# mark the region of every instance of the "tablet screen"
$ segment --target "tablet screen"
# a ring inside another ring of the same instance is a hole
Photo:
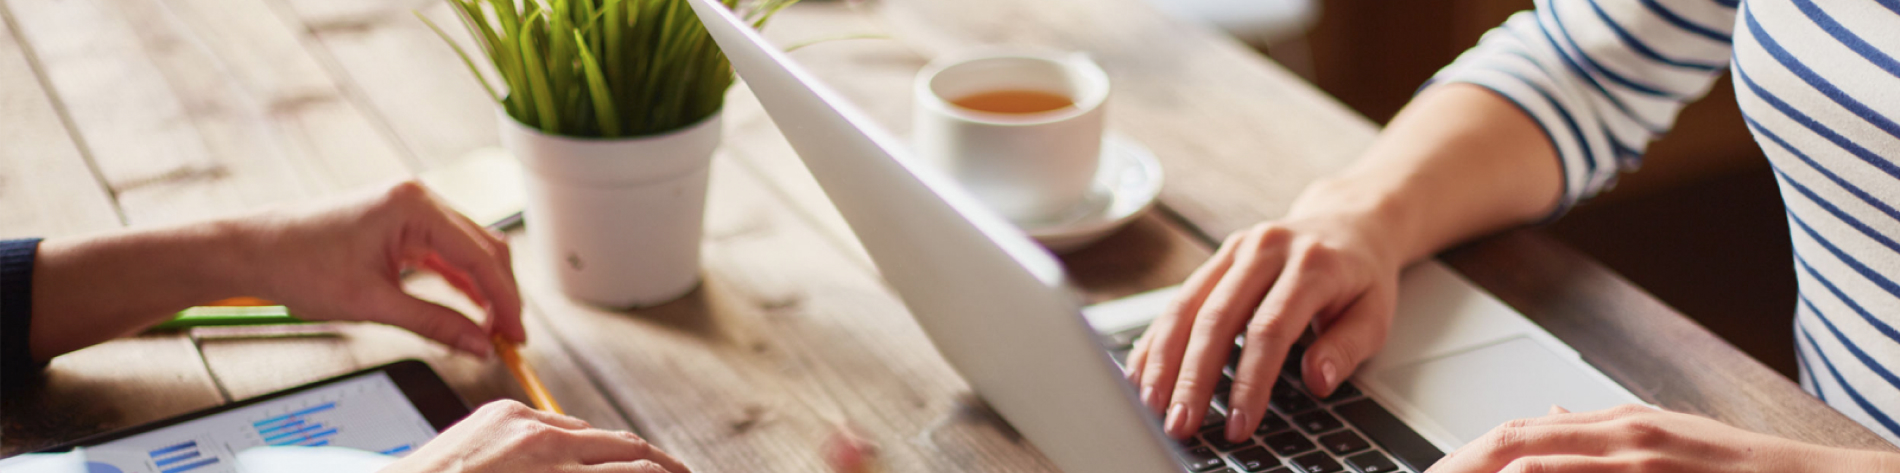
[[[278,398],[84,448],[90,473],[209,473],[234,471],[233,461],[237,453],[258,446],[337,446],[401,456],[424,444],[438,433],[385,371],[376,371]]]

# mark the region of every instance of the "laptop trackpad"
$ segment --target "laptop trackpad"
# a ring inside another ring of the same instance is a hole
[[[1460,445],[1476,439],[1502,423],[1513,419],[1544,416],[1553,404],[1575,412],[1605,409],[1629,402],[1626,397],[1582,369],[1581,362],[1563,357],[1531,338],[1518,336],[1476,348],[1389,369],[1376,374],[1377,381],[1457,440]]]

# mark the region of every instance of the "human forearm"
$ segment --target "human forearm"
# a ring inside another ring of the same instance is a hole
[[[233,296],[255,296],[282,303],[304,320],[370,321],[396,325],[470,353],[489,354],[491,333],[519,343],[527,339],[519,318],[521,306],[505,241],[453,211],[413,181],[324,203],[276,208],[249,215],[170,227],[43,241],[33,273],[33,305],[29,344],[34,358],[42,360],[145,328],[186,307]],[[406,294],[399,278],[404,269],[420,267],[440,274],[486,312],[485,328],[455,310]]]
[[[245,278],[238,270],[244,266],[246,244],[238,225],[228,220],[142,230],[128,230],[90,236],[50,239],[41,244],[33,275],[31,346],[34,358],[43,360],[115,337],[127,335],[159,322],[183,308],[226,297],[243,295]]]
[[[1554,150],[1538,125],[1509,101],[1483,87],[1466,84],[1438,84],[1421,94],[1393,120],[1358,163],[1340,175],[1316,183],[1298,198],[1287,219],[1346,217],[1378,236],[1391,257],[1402,262],[1416,261],[1467,239],[1537,220],[1553,211],[1563,190],[1562,176]]]

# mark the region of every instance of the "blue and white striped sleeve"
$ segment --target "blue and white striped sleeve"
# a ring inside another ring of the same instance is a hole
[[[1537,0],[1535,10],[1517,13],[1482,37],[1479,43],[1436,74],[1431,83],[1469,83],[1489,88],[1514,102],[1543,128],[1560,158],[1564,174],[1564,193],[1554,217],[1576,203],[1612,186],[1619,172],[1637,169],[1646,146],[1669,129],[1681,107],[1705,94],[1728,65],[1737,0]]]

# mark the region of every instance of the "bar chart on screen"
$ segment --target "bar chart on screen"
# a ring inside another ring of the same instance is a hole
[[[169,426],[82,449],[88,473],[226,473],[239,471],[238,453],[253,449],[343,448],[394,456],[408,455],[438,433],[385,374],[377,373],[260,403],[237,408],[181,424]]]

